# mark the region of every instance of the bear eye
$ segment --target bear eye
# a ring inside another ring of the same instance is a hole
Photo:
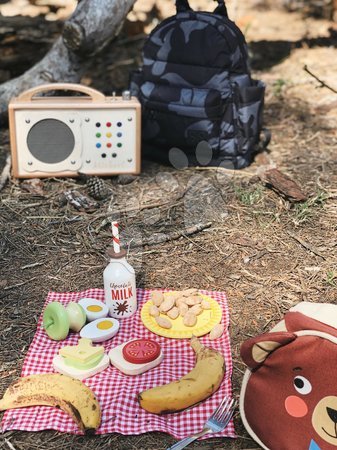
[[[312,386],[308,379],[307,379],[304,377],[300,376],[296,376],[294,379],[294,386],[297,392],[298,392],[301,394],[305,395],[310,393],[312,389]]]

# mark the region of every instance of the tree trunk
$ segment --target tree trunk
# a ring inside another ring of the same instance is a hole
[[[65,22],[62,35],[55,43],[42,60],[22,75],[0,85],[0,117],[6,115],[9,100],[13,97],[27,89],[38,85],[53,82],[79,82],[86,69],[91,57],[117,36],[129,11],[136,0],[81,0],[69,20]]]

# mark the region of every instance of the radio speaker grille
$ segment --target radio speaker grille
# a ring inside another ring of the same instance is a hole
[[[32,155],[38,160],[44,163],[51,164],[55,164],[63,161],[68,158],[73,151],[75,143],[74,135],[70,127],[60,120],[52,119],[45,119],[36,123],[29,131],[27,138],[27,145]]]

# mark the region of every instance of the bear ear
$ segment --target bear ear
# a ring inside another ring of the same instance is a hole
[[[251,369],[255,369],[260,366],[271,353],[278,348],[284,345],[286,345],[295,340],[297,337],[294,333],[286,332],[274,332],[268,333],[249,339],[242,344],[241,349],[241,356],[246,365]]]

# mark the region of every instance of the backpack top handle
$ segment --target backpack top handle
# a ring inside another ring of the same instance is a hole
[[[177,13],[189,11],[193,10],[192,9],[189,4],[188,0],[176,0],[176,5]],[[215,0],[218,4],[214,11],[215,14],[218,14],[223,16],[228,17],[227,10],[224,0]]]

